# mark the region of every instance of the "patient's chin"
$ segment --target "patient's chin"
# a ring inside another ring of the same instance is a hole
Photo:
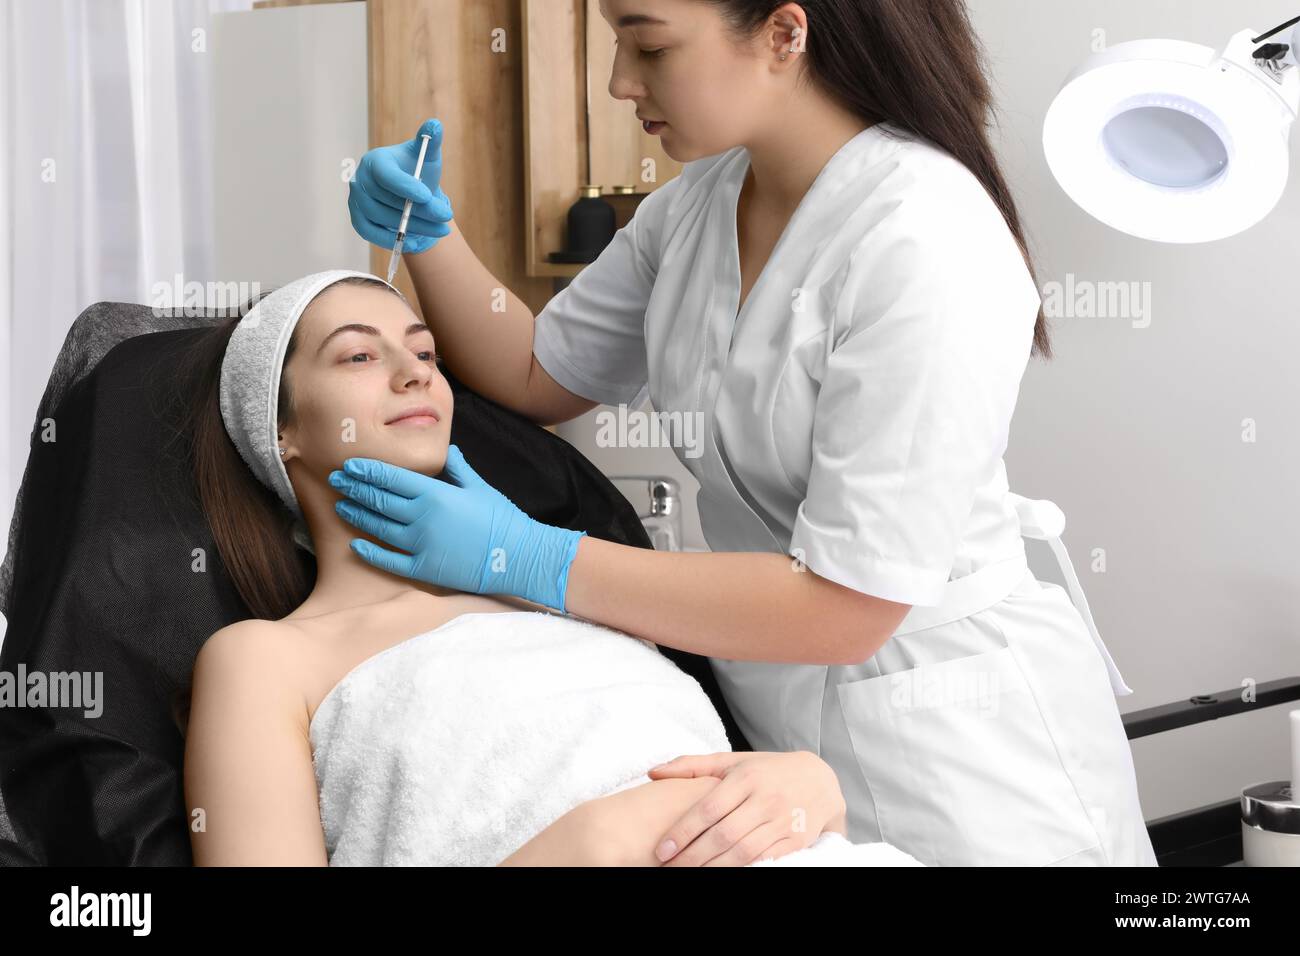
[[[410,425],[406,430],[392,428],[390,433],[366,435],[366,440],[342,444],[337,447],[338,468],[342,469],[342,462],[349,458],[364,458],[382,461],[394,466],[434,477],[442,472],[446,464],[449,441],[445,434],[435,434],[435,430]]]
[[[380,458],[396,466],[425,475],[436,476],[445,468],[447,457],[447,446],[443,443],[430,443],[432,447],[412,447],[410,443],[389,443],[385,453],[368,456]]]

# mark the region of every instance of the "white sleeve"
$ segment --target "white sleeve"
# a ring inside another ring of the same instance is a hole
[[[830,354],[815,408],[811,467],[806,496],[797,511],[789,550],[816,573],[858,591],[902,603],[925,606],[939,604],[978,489],[990,480],[1005,448],[1041,300],[1015,241],[999,215],[994,223],[981,204],[968,209],[911,204],[910,199],[872,230],[877,233],[855,251],[850,275],[838,302],[845,332]]]
[[[532,351],[541,365],[564,388],[585,398],[607,404],[639,404],[648,379],[644,325],[647,306],[658,270],[661,237],[669,204],[683,181],[680,175],[644,197],[630,221],[620,229],[595,261],[585,266],[567,287],[554,296],[536,318]]]

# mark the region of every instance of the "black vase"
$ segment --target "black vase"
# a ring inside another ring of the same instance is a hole
[[[565,252],[581,262],[593,262],[616,235],[616,212],[613,206],[600,196],[600,186],[582,186],[582,195],[569,209],[567,220],[567,240]]]

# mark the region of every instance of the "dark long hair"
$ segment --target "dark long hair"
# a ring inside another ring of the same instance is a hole
[[[994,101],[985,68],[985,53],[971,25],[964,0],[799,0],[809,23],[802,55],[809,79],[816,87],[867,122],[888,121],[939,146],[965,165],[978,179],[995,202],[1019,246],[1037,287],[1037,279],[1014,200],[999,166],[987,132]],[[786,0],[706,0],[718,7],[735,40],[747,41]],[[1032,353],[1046,359],[1053,357],[1045,318],[1041,307],[1035,324]]]

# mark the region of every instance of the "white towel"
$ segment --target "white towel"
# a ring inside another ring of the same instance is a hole
[[[838,832],[823,832],[809,847],[775,859],[758,860],[748,866],[800,866],[833,867],[868,866],[874,867],[891,866],[925,866],[921,862],[897,847],[883,842],[853,844]]]
[[[309,729],[330,865],[495,865],[578,804],[647,781],[646,769],[680,755],[730,750],[721,721],[699,684],[646,641],[573,618],[533,611],[468,613],[378,653],[349,672],[318,706]],[[853,846],[837,834],[823,834],[814,846],[759,865],[870,865],[892,859],[884,844]],[[860,862],[848,864],[842,842]]]

